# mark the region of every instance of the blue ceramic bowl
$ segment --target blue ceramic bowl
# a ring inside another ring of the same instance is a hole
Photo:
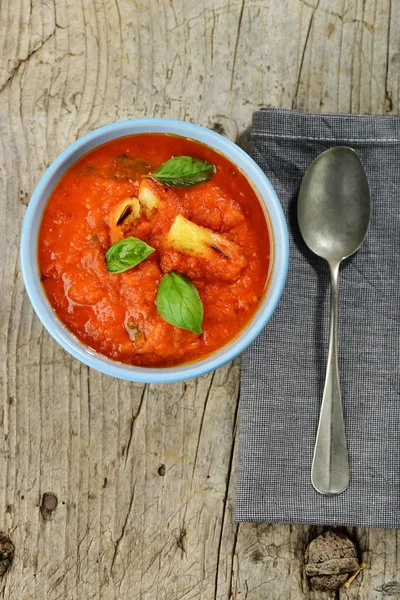
[[[280,203],[268,179],[254,161],[242,150],[229,140],[210,130],[190,123],[166,119],[138,119],[118,122],[97,129],[80,138],[59,155],[47,170],[39,182],[31,198],[23,224],[21,240],[21,264],[26,289],[35,312],[47,330],[62,347],[85,364],[108,375],[128,380],[151,383],[164,383],[185,380],[205,374],[225,364],[246,349],[265,326],[273,313],[283,290],[288,268],[288,236],[286,223]],[[53,311],[44,293],[40,280],[37,261],[38,232],[45,206],[52,191],[66,170],[85,154],[99,145],[119,137],[148,132],[170,133],[194,139],[213,148],[227,157],[242,170],[258,192],[270,227],[273,257],[267,292],[254,317],[241,334],[230,343],[208,357],[192,363],[166,368],[146,368],[127,365],[112,360],[100,355],[84,345],[63,326]]]

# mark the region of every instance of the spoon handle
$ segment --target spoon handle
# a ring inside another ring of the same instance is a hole
[[[340,262],[330,264],[331,282],[330,331],[329,350],[326,377],[314,453],[311,475],[312,484],[316,490],[322,494],[339,494],[347,488],[349,483],[349,466],[345,435],[343,414],[338,365],[338,278]]]

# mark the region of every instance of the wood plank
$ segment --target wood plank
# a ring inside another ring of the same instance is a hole
[[[165,0],[95,0],[91,3],[74,0],[38,1],[4,0],[0,5],[0,96],[3,116],[0,120],[0,241],[3,256],[0,313],[0,529],[9,533],[17,548],[12,570],[0,582],[2,597],[7,600],[137,599],[146,600],[270,599],[291,600],[334,597],[310,592],[303,574],[303,555],[306,545],[322,528],[277,525],[235,524],[232,519],[236,473],[239,361],[195,381],[164,386],[129,384],[88,370],[55,345],[35,317],[23,289],[18,260],[18,237],[27,202],[41,173],[65,146],[90,129],[118,119],[149,116],[181,118],[205,125],[247,145],[252,112],[260,106],[351,112],[399,112],[400,0],[264,0]],[[397,531],[349,529],[368,566],[341,598],[374,600],[400,594]],[[48,522],[41,517],[40,504],[44,492],[56,493],[59,504]]]

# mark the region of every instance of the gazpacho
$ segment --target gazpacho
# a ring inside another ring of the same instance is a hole
[[[243,173],[225,157],[211,148],[193,140],[167,134],[150,133],[129,136],[111,141],[91,151],[74,164],[58,182],[47,203],[39,232],[38,263],[42,284],[51,306],[62,323],[83,343],[106,357],[124,363],[148,367],[163,367],[198,360],[221,348],[237,336],[253,316],[266,289],[270,265],[270,239],[267,220],[256,193]]]

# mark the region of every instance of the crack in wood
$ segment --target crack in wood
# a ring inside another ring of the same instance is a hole
[[[125,534],[127,525],[132,509],[135,496],[136,481],[134,482],[129,506],[122,528],[121,533],[119,537],[116,541],[113,555],[111,563],[110,573],[113,574],[114,567],[119,550],[120,544]]]
[[[236,436],[235,436],[239,405],[239,395],[237,396],[232,433],[232,442],[227,474],[226,479],[226,489],[223,501],[223,505],[221,521],[221,526],[217,551],[217,558],[215,580],[215,587],[214,600],[217,600],[218,586],[219,570],[221,562],[221,554],[225,520],[229,495],[231,478],[233,469],[234,455],[236,443]]]
[[[91,425],[92,421],[91,410],[91,399],[90,378],[90,367],[87,366],[85,370],[86,372],[86,389],[87,397],[88,419],[88,430],[89,440],[91,436]]]
[[[0,89],[0,94],[15,76],[18,72],[21,66],[27,63],[31,58],[33,56],[40,50],[44,47],[47,42],[53,38],[56,33],[57,27],[43,40],[39,41],[37,45],[31,50],[25,58],[19,59],[14,67],[9,74],[7,78],[1,86]]]
[[[211,39],[210,46],[210,55],[211,65],[213,65],[214,59],[214,36],[216,21],[216,14],[214,6],[212,9],[212,22],[210,38]]]
[[[141,409],[144,401],[146,390],[147,392],[148,384],[145,384],[143,389],[136,414],[132,417],[131,422],[129,438],[126,450],[125,459],[125,466],[127,463],[130,451],[131,443],[132,443],[133,435],[135,424],[137,420],[140,415]]]
[[[301,56],[299,69],[296,83],[295,92],[292,102],[292,109],[297,108],[297,102],[301,79],[306,51],[311,32],[315,14],[318,9],[321,0],[318,1],[311,15]]]
[[[240,524],[235,525],[235,530],[232,551],[232,559],[231,557],[232,562],[230,575],[229,582],[229,588],[230,597],[234,600],[236,597],[236,588],[234,593],[233,588],[233,583],[234,569],[235,565],[234,562],[236,551],[238,540],[239,533],[240,529]]]
[[[215,375],[215,370],[211,377],[210,384],[208,388],[204,402],[202,414],[200,421],[199,427],[199,431],[198,436],[196,448],[193,464],[192,477],[192,484],[195,472],[197,461],[201,438],[202,434],[204,419],[207,407],[208,402],[212,387]]]
[[[234,49],[233,58],[232,69],[231,73],[230,90],[234,89],[233,88],[233,82],[235,71],[237,57],[238,47],[240,35],[244,9],[246,0],[242,0],[239,15],[237,29]]]
[[[187,552],[186,547],[186,539],[187,531],[185,527],[186,526],[182,526],[179,533],[176,543],[178,547],[182,552],[184,554],[188,553]]]
[[[389,90],[388,83],[389,74],[390,58],[390,41],[392,10],[392,0],[389,0],[388,28],[388,36],[386,56],[385,82],[385,91],[386,109],[386,113],[391,113],[393,110],[392,92]]]

